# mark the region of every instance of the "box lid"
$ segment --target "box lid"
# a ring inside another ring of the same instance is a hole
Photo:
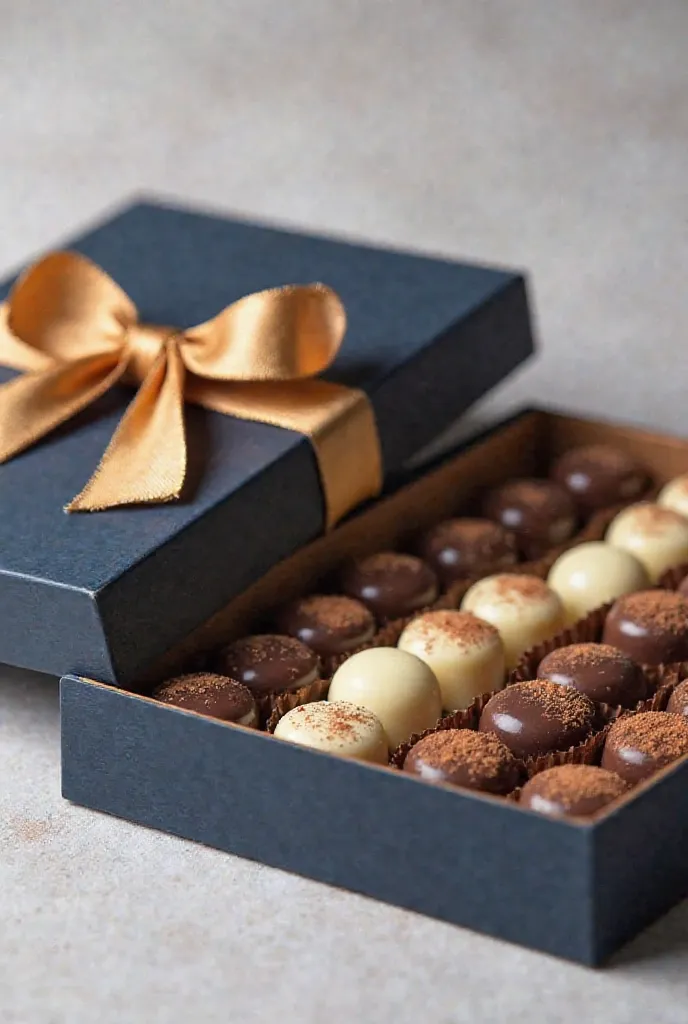
[[[66,426],[0,468],[0,661],[48,672],[90,674],[105,681],[130,682],[171,645],[199,625],[276,563],[322,531],[323,508],[316,462],[308,439],[291,431],[187,406],[191,478],[182,501],[165,505],[124,508],[92,514],[66,514],[62,509],[92,474],[133,392],[119,387]],[[67,245],[99,263],[130,295],[145,321],[185,327],[204,321],[244,294],[282,284],[321,280],[339,292],[348,311],[346,339],[326,379],[362,388],[371,399],[380,435],[386,481],[400,473],[409,459],[530,354],[533,346],[525,284],[521,274],[322,238],[150,202],[137,202]],[[0,367],[0,383],[15,375]],[[4,299],[12,283],[0,287]]]

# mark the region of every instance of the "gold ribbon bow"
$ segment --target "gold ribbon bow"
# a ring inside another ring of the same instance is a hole
[[[122,380],[141,386],[123,417],[97,469],[80,494],[69,503],[67,511],[94,511],[128,504],[164,502],[179,498],[185,478],[187,457],[183,412],[184,401],[241,418],[269,423],[306,434],[313,444],[321,476],[328,527],[361,501],[380,492],[381,460],[379,441],[371,405],[362,391],[314,379],[332,363],[344,335],[347,317],[337,293],[324,285],[288,286],[251,294],[229,305],[213,319],[185,331],[139,322],[137,309],[123,290],[100,268],[75,252],[56,252],[39,261],[20,278],[0,310],[0,364],[26,372],[0,387],[0,463],[6,462],[85,408]]]

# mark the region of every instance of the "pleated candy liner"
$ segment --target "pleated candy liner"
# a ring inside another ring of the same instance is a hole
[[[290,711],[299,706],[324,699],[329,689],[331,677],[319,679],[308,685],[295,690],[265,696],[259,702],[260,717],[266,731],[273,733],[280,719]]]
[[[669,568],[661,577],[658,584],[661,589],[677,590],[688,574],[688,562],[684,562],[676,566]]]

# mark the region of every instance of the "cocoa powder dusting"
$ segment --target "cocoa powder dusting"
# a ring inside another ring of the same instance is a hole
[[[460,768],[467,770],[470,779],[475,782],[487,777],[496,776],[507,768],[513,768],[517,762],[513,755],[493,733],[480,733],[467,729],[453,729],[432,733],[419,742],[414,749],[422,748],[423,757],[432,759],[433,766],[444,771],[448,776]]]
[[[429,653],[432,649],[433,640],[446,639],[456,644],[466,647],[478,647],[493,643],[499,639],[498,630],[491,624],[468,612],[449,610],[428,611],[412,623],[413,633],[424,642]]]
[[[625,664],[630,660],[620,650],[608,644],[596,643],[577,643],[558,649],[557,666],[560,671],[565,667],[574,670],[580,667],[602,667],[611,661]]]
[[[577,690],[544,680],[534,680],[513,685],[507,689],[518,691],[520,699],[526,704],[535,706],[543,717],[561,722],[566,728],[575,729],[584,728],[590,724],[595,712],[594,704],[585,696]]]
[[[610,732],[607,743],[616,748],[625,747],[636,749],[651,758],[660,758],[668,763],[688,753],[688,723],[680,716],[665,712],[645,712],[616,721]]]
[[[344,629],[359,629],[363,632],[375,623],[372,616],[366,607],[354,599],[338,595],[315,595],[301,599],[298,603],[298,611],[309,617],[318,625],[324,629],[332,631],[338,631]]]
[[[685,525],[685,519],[677,512],[654,503],[647,502],[638,504],[629,509],[628,516],[633,521],[635,526],[648,536],[661,536]]]
[[[688,599],[677,592],[658,590],[656,591],[643,591],[620,598],[617,603],[627,617],[640,627],[651,632],[658,631],[679,636],[685,633],[688,628]]]
[[[299,716],[307,726],[316,730],[327,740],[333,743],[339,742],[343,743],[353,741],[360,734],[361,730],[375,725],[376,719],[373,713],[364,708],[352,704],[332,702],[333,703],[319,702],[312,704],[306,704],[296,709],[291,713]]]
[[[403,572],[411,574],[418,574],[428,570],[423,561],[414,556],[395,552],[380,552],[364,558],[357,563],[359,570],[366,573],[389,572]]]
[[[533,778],[540,796],[565,804],[570,801],[600,798],[612,799],[623,794],[627,788],[627,784],[615,773],[594,766],[579,764],[566,764],[547,769]]]
[[[493,578],[492,582],[497,595],[501,600],[515,603],[519,603],[524,600],[540,600],[547,599],[551,593],[550,589],[545,582],[534,576],[514,574],[504,574]]]

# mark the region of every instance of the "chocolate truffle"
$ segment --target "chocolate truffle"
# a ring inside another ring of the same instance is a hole
[[[338,595],[314,595],[305,597],[290,604],[278,615],[278,627],[280,631],[296,638],[324,657],[330,657],[349,652],[372,638],[376,628],[375,620],[364,604],[351,598]]]
[[[667,711],[684,717],[688,719],[688,679],[678,685],[672,693],[667,706]]]
[[[617,774],[598,767],[580,764],[566,764],[553,767],[537,774],[526,783],[521,792],[519,802],[522,806],[545,815],[557,817],[574,816],[586,817],[592,815],[625,793],[629,787]]]
[[[661,491],[657,499],[657,503],[662,506],[678,513],[688,518],[688,473],[677,477],[668,482]]]
[[[478,581],[468,590],[462,601],[462,610],[468,611],[492,624],[499,631],[505,650],[507,669],[514,668],[525,651],[551,637],[564,627],[564,608],[558,595],[543,581],[533,576],[510,574],[500,574]]]
[[[161,702],[211,717],[250,727],[258,727],[258,713],[255,699],[248,688],[235,680],[221,675],[204,672],[184,675],[170,680],[157,687],[153,693],[153,697]]]
[[[441,715],[442,705],[439,683],[431,670],[423,661],[413,655],[395,648],[372,648],[353,655],[335,672],[328,694],[329,701],[346,701],[369,709],[379,718],[386,733],[390,749],[394,749],[414,733],[421,732],[435,725]]]
[[[688,519],[670,509],[648,502],[643,502],[628,507],[617,515],[607,531],[606,539],[609,544],[627,550],[643,563],[648,573],[651,583],[656,583],[667,569],[688,559]]]
[[[539,678],[576,689],[594,701],[615,706],[632,707],[647,696],[647,682],[641,667],[621,651],[609,645],[596,643],[578,643],[555,649],[540,662],[537,674]]]
[[[609,729],[602,756],[602,767],[614,772],[632,786],[648,778],[661,768],[688,754],[688,721],[680,716],[664,712],[646,712],[618,719]]]
[[[257,696],[299,689],[312,683],[318,678],[319,662],[316,654],[297,639],[288,636],[265,634],[242,638],[220,651],[219,664],[225,672],[245,685]]]
[[[498,571],[513,565],[518,561],[516,538],[513,533],[489,519],[459,518],[440,522],[423,537],[420,543],[420,553],[436,572],[445,587],[458,580]]]
[[[548,585],[558,593],[564,605],[567,625],[571,625],[592,610],[627,593],[647,588],[649,584],[649,578],[643,565],[629,552],[599,541],[585,543],[574,547],[563,553],[553,565],[548,576]]]
[[[427,564],[415,556],[391,552],[382,552],[361,559],[347,566],[342,575],[342,588],[347,595],[363,602],[379,620],[386,620],[406,616],[432,603],[437,598],[438,588],[436,576]]]
[[[616,601],[606,618],[603,634],[603,642],[619,649],[640,664],[653,665],[688,660],[688,598],[675,592],[662,590],[650,590],[624,596]]]
[[[442,705],[445,710],[454,710],[468,707],[476,696],[502,688],[505,680],[505,658],[503,645],[497,629],[489,623],[468,612],[449,610],[435,610],[419,616],[406,626],[398,642],[399,649],[415,655],[423,660],[433,671],[439,683],[442,696]]]
[[[522,765],[495,735],[488,733],[481,733],[466,729],[451,729],[432,733],[421,739],[411,748],[404,761],[404,771],[415,774],[427,781],[448,784],[500,795],[513,791],[520,783],[522,776]]]
[[[479,726],[480,732],[493,732],[518,757],[536,757],[552,751],[564,751],[583,742],[594,730],[597,719],[595,706],[591,700],[575,690],[542,679],[510,685],[489,699],[481,715]]]
[[[572,449],[561,456],[554,464],[550,474],[552,479],[565,487],[571,495],[582,514],[588,515],[600,509],[634,500],[642,494],[648,483],[648,477],[643,467],[632,457],[620,449],[604,444],[595,444]]]
[[[343,702],[318,701],[296,707],[281,718],[275,729],[274,735],[283,740],[342,756],[383,764],[388,763],[388,745],[382,725],[376,716],[366,708]]]
[[[513,480],[489,492],[484,501],[484,512],[486,516],[514,533],[522,553],[527,558],[537,558],[548,549],[569,539],[576,529],[577,517],[574,503],[566,488],[554,481],[535,479]]]

